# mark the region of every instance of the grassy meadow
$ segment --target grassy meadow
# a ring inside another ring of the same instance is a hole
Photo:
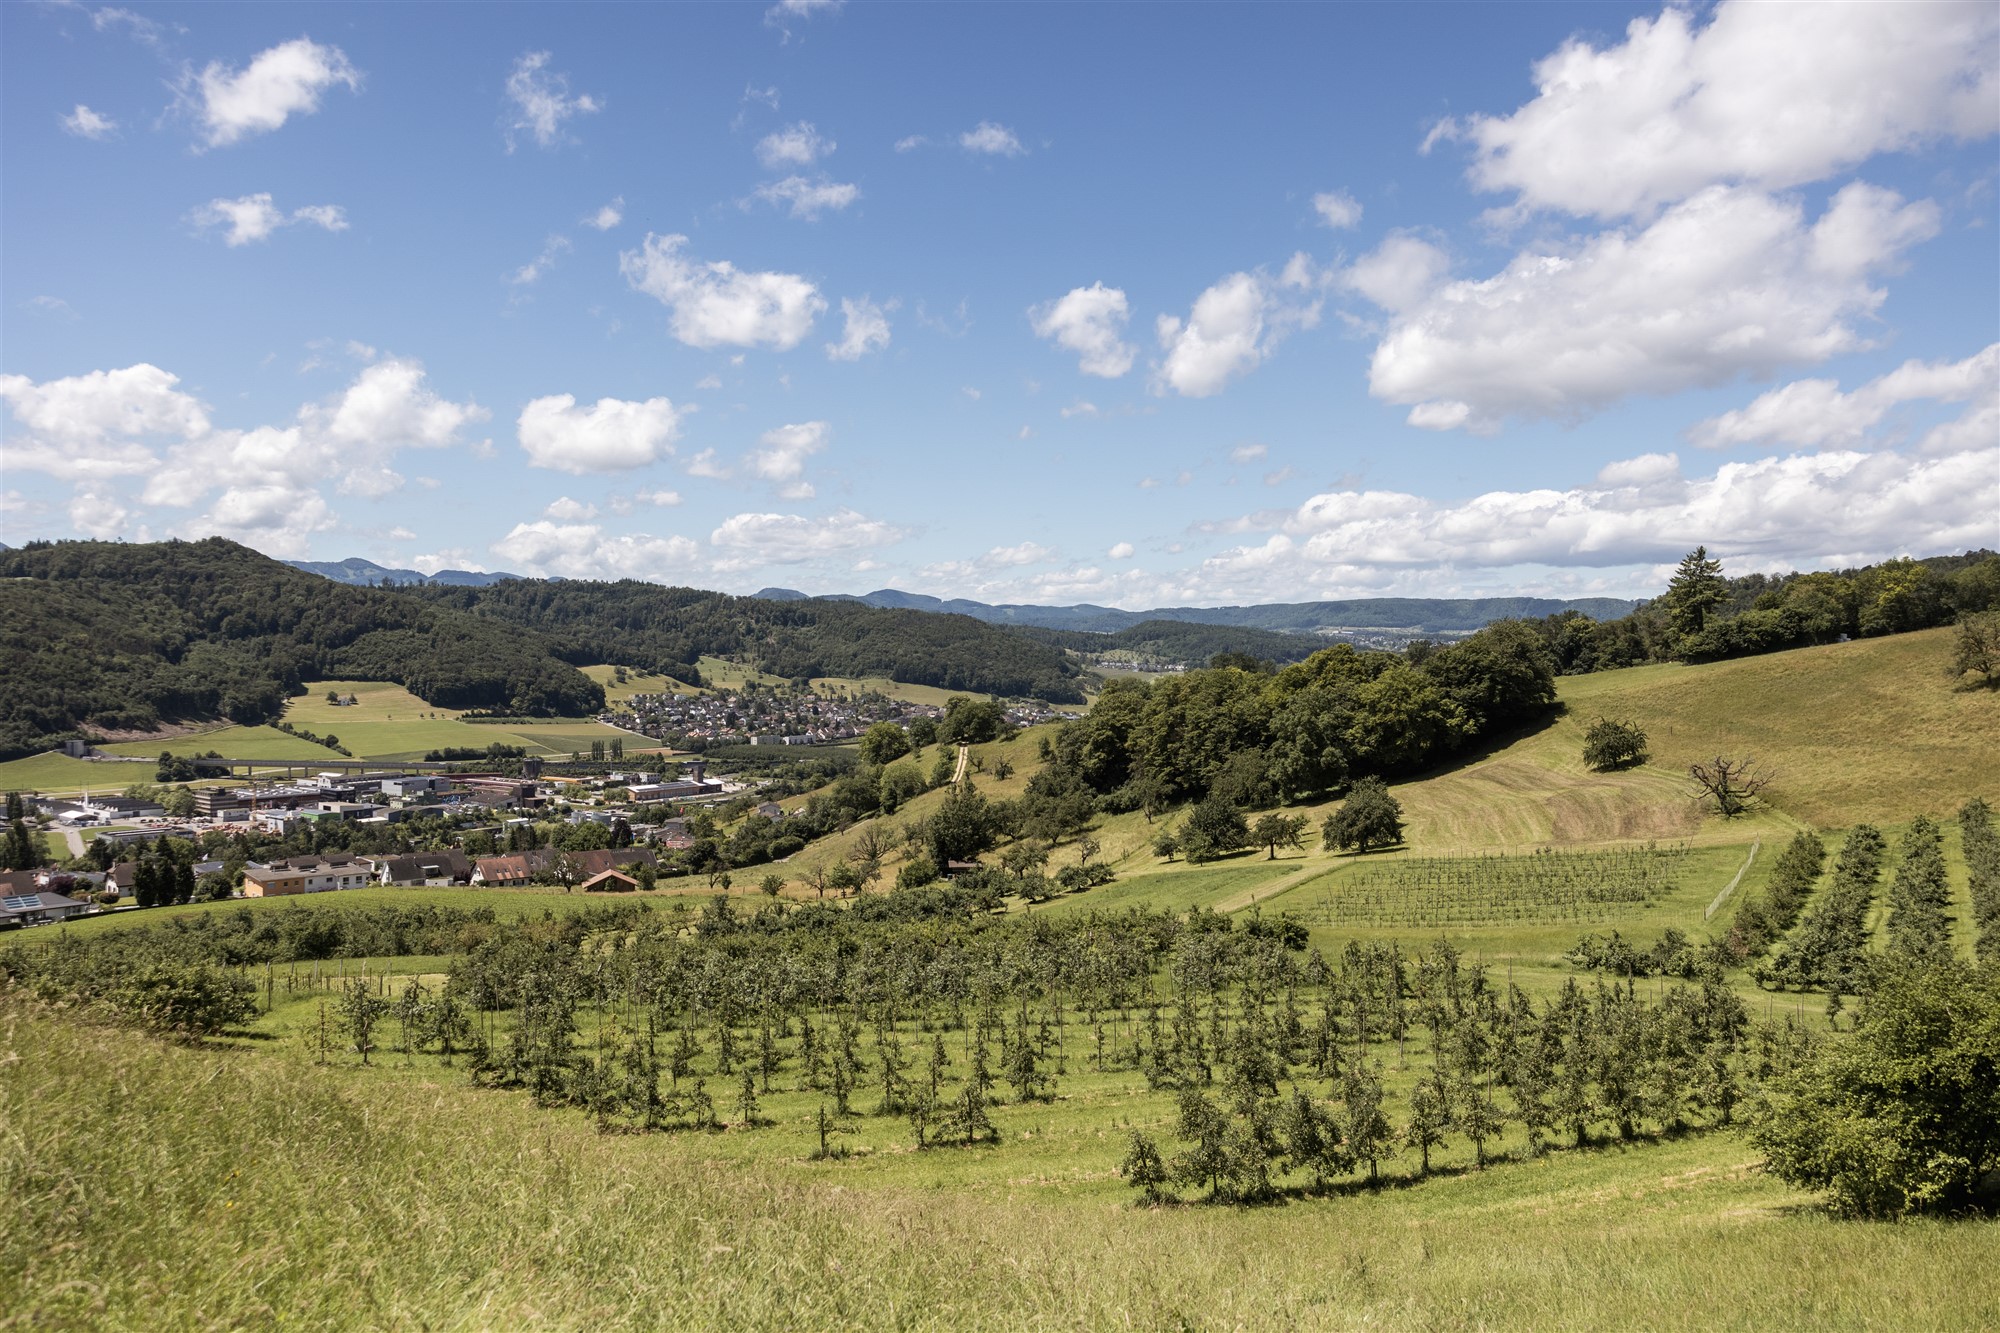
[[[523,746],[530,756],[565,758],[575,751],[588,752],[592,742],[621,738],[637,749],[656,744],[648,738],[588,719],[525,720],[494,724],[463,721],[461,711],[433,707],[395,683],[319,680],[308,684],[306,694],[288,702],[283,719],[300,730],[335,738],[358,759],[389,761],[421,760],[430,750],[457,747],[481,749],[496,743]],[[150,760],[164,750],[178,753],[214,751],[236,759],[310,762],[317,759],[347,758],[325,747],[269,726],[226,725],[155,740],[118,742],[98,747],[103,753]],[[119,790],[154,778],[150,765],[71,759],[55,753],[0,763],[0,790],[24,790],[64,796],[90,790]],[[326,700],[328,690],[356,699],[355,705],[333,705]]]

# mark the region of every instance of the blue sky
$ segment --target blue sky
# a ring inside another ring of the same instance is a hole
[[[993,600],[1163,605],[1394,595],[1650,593],[1679,553],[1702,541],[1738,572],[1827,566],[2000,543],[2000,257],[1995,243],[2000,9],[1979,5],[896,5],[797,1],[775,6],[7,6],[0,10],[0,400],[0,528],[6,539],[228,535],[274,555],[818,592],[892,587]]]

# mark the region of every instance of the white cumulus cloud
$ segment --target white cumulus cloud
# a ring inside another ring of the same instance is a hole
[[[858,299],[843,298],[840,303],[844,321],[843,335],[839,342],[825,344],[829,359],[840,361],[856,361],[869,354],[887,347],[891,340],[891,327],[886,315],[898,307],[899,302],[893,299],[879,306],[864,296]]]
[[[339,48],[322,45],[302,37],[261,52],[241,71],[213,61],[183,87],[183,96],[200,120],[209,147],[221,146],[280,128],[291,116],[316,113],[323,93],[339,85],[358,92],[362,77]]]
[[[1926,3],[1789,5],[1724,0],[1702,26],[1694,10],[1676,7],[1630,22],[1623,43],[1600,48],[1575,38],[1535,65],[1536,97],[1509,116],[1474,118],[1460,130],[1477,150],[1471,179],[1481,189],[1515,192],[1523,205],[1603,218],[1644,216],[1720,182],[1777,190],[1825,178],[1881,152],[1908,149],[1944,137],[1971,139],[2000,131],[2000,10],[1989,4]]]
[[[1898,405],[1915,401],[1963,402],[2000,395],[2000,342],[1958,362],[1927,362],[1912,360],[1846,394],[1833,379],[1798,380],[1765,393],[1746,406],[1700,423],[1690,431],[1690,439],[1706,448],[1748,444],[1774,444],[1801,447],[1849,446],[1858,443]],[[1989,437],[1989,442],[2000,444],[2000,437]]]
[[[1170,390],[1187,397],[1210,397],[1263,362],[1287,333],[1315,325],[1319,320],[1320,303],[1295,300],[1286,290],[1287,283],[1273,281],[1262,273],[1240,272],[1226,276],[1198,296],[1186,321],[1174,316],[1159,316],[1156,332],[1165,357],[1155,368],[1154,392]]]
[[[347,230],[349,225],[342,207],[335,205],[308,205],[288,213],[275,207],[271,193],[261,192],[233,199],[217,198],[191,211],[187,220],[198,229],[226,228],[225,243],[233,248],[265,240],[282,227],[299,224],[315,225],[333,233]]]
[[[73,135],[94,140],[104,140],[118,129],[117,122],[94,111],[86,105],[78,104],[72,113],[60,118],[65,130]]]
[[[1343,229],[1355,227],[1362,218],[1363,206],[1349,194],[1343,191],[1315,193],[1312,200],[1313,206],[1323,225],[1333,229]]]
[[[755,189],[754,194],[757,199],[770,204],[788,207],[790,216],[810,221],[815,220],[824,212],[845,210],[861,196],[856,184],[834,182],[824,176],[814,181],[795,174],[778,181],[765,183]]]
[[[764,346],[789,351],[811,333],[815,319],[827,306],[815,285],[801,276],[778,272],[745,272],[726,261],[700,262],[685,257],[686,235],[647,235],[641,249],[620,254],[621,270],[631,287],[655,297],[670,309],[672,334],[681,342],[698,348]]]
[[[1451,281],[1411,300],[1414,289],[1382,292],[1394,318],[1371,358],[1370,390],[1379,399],[1413,406],[1412,425],[1487,428],[1509,416],[1573,418],[1632,393],[1666,393],[1815,361],[1868,345],[1855,323],[1875,312],[1885,295],[1869,278],[1937,229],[1937,209],[1927,202],[1907,203],[1891,191],[1858,182],[1841,189],[1819,218],[1808,225],[1799,202],[1726,186],[1711,187],[1637,230],[1611,230],[1565,246],[1524,251],[1492,279]]]
[[[618,226],[623,221],[625,200],[622,195],[603,206],[593,214],[583,219],[582,224],[599,231],[608,231]]]
[[[1011,128],[990,121],[981,121],[976,127],[961,134],[957,139],[961,148],[976,154],[1013,157],[1023,155],[1027,151]]]
[[[518,440],[533,466],[577,474],[627,470],[647,466],[673,455],[672,444],[679,434],[681,413],[667,397],[657,397],[639,402],[603,397],[593,405],[581,408],[572,394],[558,394],[533,399],[522,410],[517,421]]]
[[[1206,595],[1259,597],[1301,587],[1351,586],[1379,580],[1385,569],[1472,571],[1530,565],[1599,570],[1670,563],[1698,543],[1727,558],[1752,560],[1760,567],[1810,567],[1870,562],[1913,550],[1961,549],[1991,543],[2000,494],[1989,447],[1916,460],[1894,451],[1829,451],[1723,464],[1710,476],[1685,477],[1673,454],[1650,454],[1609,464],[1592,483],[1565,489],[1490,492],[1451,504],[1397,491],[1341,491],[1316,495],[1279,520],[1267,541],[1228,550],[1205,562],[1200,575]]]
[[[831,430],[830,424],[822,420],[783,425],[767,432],[760,438],[761,447],[749,455],[750,468],[759,477],[778,486],[780,497],[789,500],[811,499],[815,493],[814,488],[803,480],[805,460],[824,449]]]
[[[1118,542],[1108,549],[1107,558],[1114,560],[1123,560],[1132,558],[1135,553],[1135,548],[1131,542]]]
[[[594,523],[566,523],[543,519],[519,524],[492,545],[492,551],[506,562],[536,576],[554,575],[567,578],[632,579],[664,583],[685,582],[701,568],[698,544],[684,537],[643,534],[611,535]]]
[[[37,383],[22,375],[0,375],[0,392],[16,428],[5,441],[7,468],[44,472],[68,480],[146,473],[158,465],[158,457],[146,440],[195,440],[211,430],[207,409],[194,397],[180,390],[178,377],[147,362],[120,369],[99,371]]]
[[[1444,250],[1410,233],[1398,232],[1388,235],[1377,247],[1337,274],[1338,285],[1357,293],[1386,310],[1396,312],[1415,306],[1432,293],[1450,269],[1449,259]]]
[[[837,144],[819,133],[811,122],[800,121],[764,136],[755,147],[756,157],[766,168],[777,169],[788,166],[807,167],[836,150]]]
[[[550,148],[562,141],[564,123],[577,116],[601,111],[602,103],[588,94],[570,95],[567,74],[548,69],[552,54],[547,51],[532,51],[518,57],[504,87],[510,106],[506,137],[509,151],[514,150],[516,133],[527,132],[542,148]]]
[[[727,554],[724,558],[729,568],[745,568],[768,563],[791,564],[882,547],[900,541],[907,535],[902,529],[843,507],[824,517],[814,518],[794,514],[741,513],[724,520],[710,535],[710,545]]]
[[[1081,373],[1107,378],[1117,378],[1130,371],[1138,350],[1122,338],[1131,313],[1125,291],[1099,283],[1073,289],[1060,298],[1034,307],[1028,312],[1034,333],[1078,355]]]
[[[506,276],[506,281],[513,285],[533,285],[551,269],[560,255],[572,249],[572,243],[568,237],[558,233],[549,236],[536,257]]]

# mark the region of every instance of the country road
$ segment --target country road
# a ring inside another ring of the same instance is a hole
[[[952,780],[953,785],[959,785],[966,781],[969,767],[969,745],[961,744],[958,747],[958,756],[956,768]]]

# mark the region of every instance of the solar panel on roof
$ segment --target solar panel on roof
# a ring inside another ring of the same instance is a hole
[[[34,910],[40,907],[39,895],[23,896],[11,895],[0,899],[0,905],[11,911],[21,911]]]

